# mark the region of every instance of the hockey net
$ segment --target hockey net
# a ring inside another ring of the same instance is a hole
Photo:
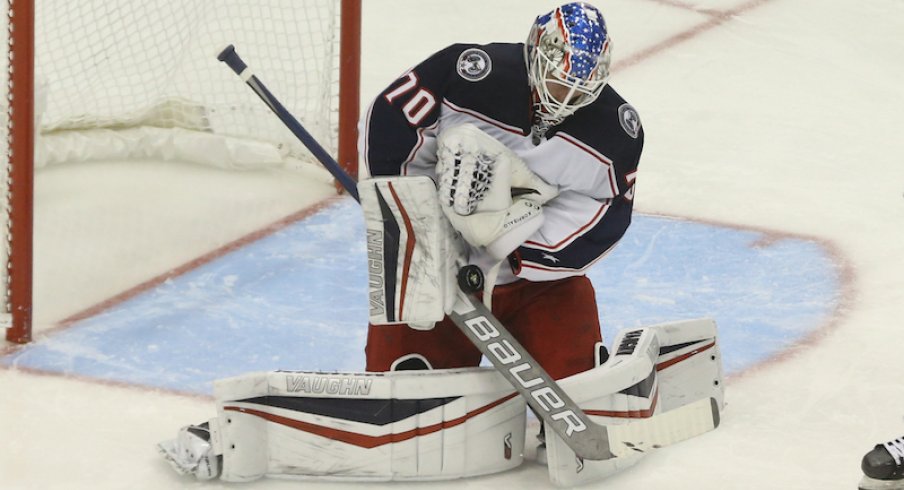
[[[355,99],[340,116],[340,49],[347,49],[342,60],[353,59],[360,13],[360,0],[115,0],[8,0],[2,36],[8,51],[4,61],[4,137],[0,139],[6,160],[2,173],[4,248],[0,299],[7,340],[23,343],[31,338],[31,194],[28,167],[40,169],[64,163],[117,159],[150,159],[188,161],[226,168],[292,167],[314,161],[308,152],[242,81],[216,59],[217,52],[232,43],[321,144],[351,169],[354,165],[353,129],[357,118],[357,67],[345,64],[342,78],[349,86],[345,100]],[[21,62],[33,58],[34,86],[21,82],[29,78]],[[32,163],[28,163],[28,141],[34,141]],[[32,98],[34,114],[25,114]]]

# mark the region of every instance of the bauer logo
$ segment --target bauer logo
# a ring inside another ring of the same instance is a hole
[[[361,379],[353,377],[333,377],[302,375],[286,375],[287,391],[297,393],[320,394],[347,396],[365,396],[370,394],[372,383],[372,379]]]
[[[552,420],[564,422],[565,426],[564,431],[567,436],[586,430],[587,426],[556,390],[554,383],[543,378],[538,369],[529,363],[511,341],[500,337],[500,330],[485,316],[479,315],[464,322],[470,331],[474,342],[484,343],[493,364],[512,382],[529,394],[528,401],[535,410],[549,413]]]
[[[490,57],[485,51],[476,48],[472,48],[464,51],[459,57],[457,63],[457,69],[460,76],[466,80],[474,82],[484,79],[490,72],[492,68],[492,63]]]

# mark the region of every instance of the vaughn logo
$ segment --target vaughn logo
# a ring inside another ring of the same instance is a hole
[[[383,243],[383,236],[381,230],[367,229],[367,251],[369,275],[369,290],[370,316],[374,317],[385,313],[384,290]]]
[[[617,350],[616,355],[632,355],[635,351],[640,339],[643,334],[643,330],[634,330],[626,333]]]
[[[565,401],[540,374],[537,368],[531,365],[515,348],[507,339],[499,339],[500,332],[485,316],[481,315],[474,318],[465,320],[465,324],[474,336],[485,345],[490,354],[500,365],[499,370],[506,369],[510,377],[530,394],[534,408],[550,414],[550,418],[555,421],[563,421],[566,425],[565,432],[569,437],[576,432],[581,432],[587,429],[587,425],[580,418],[575,411],[568,407]]]
[[[354,396],[358,395],[365,396],[370,393],[372,385],[372,379],[363,379],[354,377],[340,376],[294,375],[286,375],[286,389],[290,392],[313,394],[321,394]]]
[[[640,329],[627,332],[619,343],[615,356],[624,356],[645,355],[651,360],[655,362],[659,355],[660,347],[660,343],[654,332],[649,329]],[[638,348],[644,349],[642,352],[638,352]]]

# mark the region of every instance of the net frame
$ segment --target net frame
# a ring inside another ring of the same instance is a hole
[[[42,41],[61,29],[42,17],[50,8],[89,9],[100,4],[121,4],[125,2],[61,2],[51,6],[52,0],[43,0],[36,6],[36,0],[7,0],[6,135],[3,139],[6,171],[2,173],[3,207],[6,229],[2,260],[6,262],[0,320],[6,327],[6,341],[24,344],[32,339],[34,180],[36,157],[36,142],[44,135],[91,128],[121,129],[135,127],[174,128],[233,137],[248,137],[247,131],[230,129],[228,118],[245,110],[261,115],[269,126],[258,128],[265,135],[286,131],[274,144],[281,156],[308,160],[306,152],[242,83],[214,58],[220,46],[210,46],[210,53],[202,53],[216,68],[238,91],[219,101],[200,101],[171,94],[138,105],[136,110],[92,114],[60,109],[52,88],[45,110],[41,110],[40,79],[36,85],[36,67],[71,63],[73,57],[82,53],[70,53],[54,60],[52,50],[42,50]],[[313,49],[330,49],[330,60],[323,67],[321,83],[330,84],[330,92],[313,111],[326,119],[327,123],[297,113],[351,175],[357,174],[356,128],[359,111],[361,0],[317,0],[331,5],[332,18],[318,17],[310,21],[329,31],[324,34],[324,44],[303,47]],[[144,0],[133,4],[153,8],[169,3],[194,6],[189,15],[179,16],[179,21],[218,16],[227,3],[247,9],[247,18],[264,34],[261,40],[243,39],[242,49],[253,57],[261,72],[270,74],[276,86],[292,88],[294,80],[280,80],[279,70],[269,69],[265,56],[256,56],[256,45],[286,51],[293,47],[269,33],[270,22],[281,16],[272,12],[262,17],[252,17],[264,6],[293,3],[285,0],[262,0],[252,7],[245,0],[176,2],[165,0]],[[96,68],[89,57],[104,58],[98,51],[74,62],[84,76],[67,78],[105,95],[110,89],[103,78],[112,79],[113,84],[127,82]],[[177,76],[162,72],[162,83],[183,84],[203,84],[205,76],[189,70]],[[299,6],[296,1],[293,14],[308,16],[309,5]],[[133,21],[150,16],[149,11],[128,13]],[[57,11],[57,18],[70,19],[80,12]],[[142,63],[140,57],[136,61],[121,57],[113,64]],[[69,47],[65,39],[58,42],[57,50]],[[247,97],[252,103],[238,102],[238,97]],[[175,32],[182,34],[186,27],[175,26]],[[36,114],[43,120],[36,129]],[[87,104],[95,108],[97,102],[89,100]],[[177,48],[171,48],[178,55],[184,54]],[[151,69],[157,76],[158,66]],[[121,38],[113,43],[126,43]]]

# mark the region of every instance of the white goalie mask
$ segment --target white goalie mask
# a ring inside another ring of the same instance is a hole
[[[534,94],[537,114],[540,120],[548,126],[556,125],[582,107],[591,104],[601,93],[609,78],[610,48],[611,43],[602,14],[594,7],[581,1],[564,5],[536,18],[525,46],[525,56],[530,84]]]

